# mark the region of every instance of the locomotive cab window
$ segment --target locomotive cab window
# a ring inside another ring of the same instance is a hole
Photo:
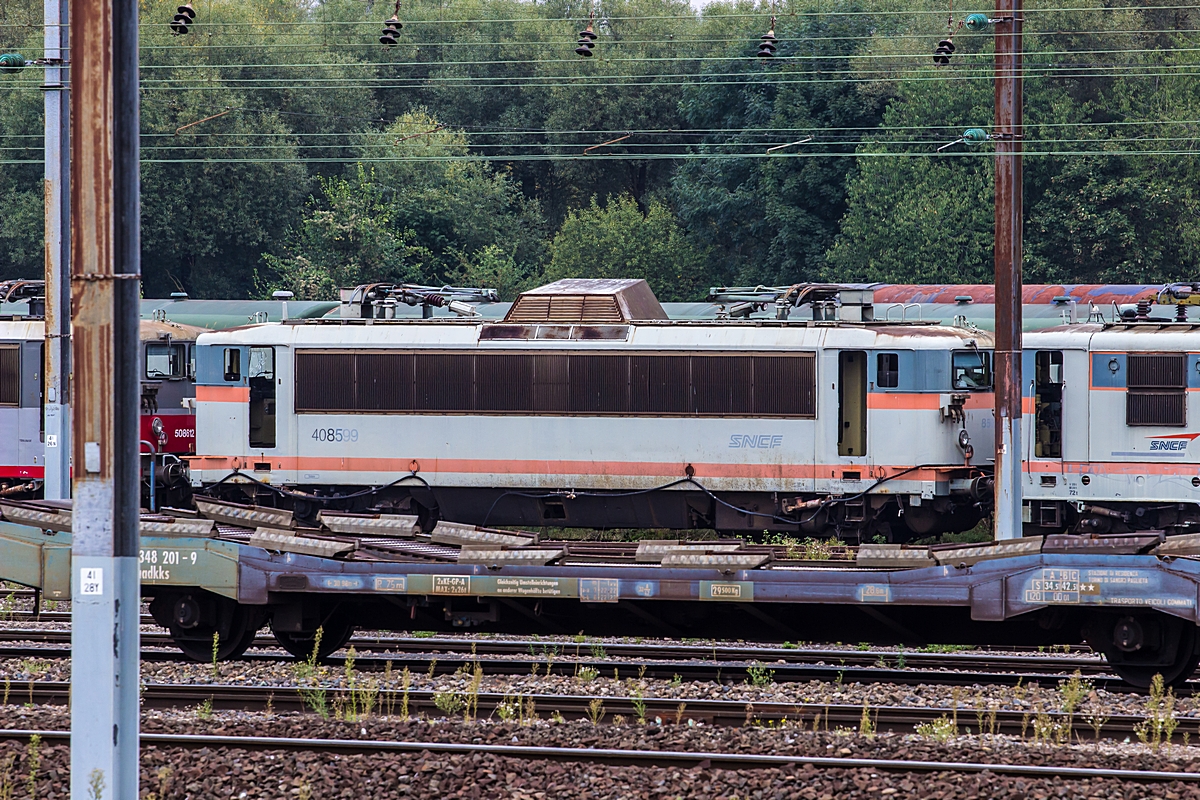
[[[240,382],[241,378],[241,351],[236,348],[226,348],[224,351],[224,360],[223,379],[228,382]]]
[[[990,353],[975,349],[967,351],[957,351],[952,354],[952,385],[954,389],[971,390],[987,390],[992,388],[991,359]]]
[[[20,380],[21,376],[20,367],[20,345],[0,345],[0,406],[17,406],[20,402]]]
[[[165,343],[151,342],[146,345],[146,378],[172,380],[186,378],[187,358],[186,345],[182,343]]]
[[[899,384],[899,356],[895,353],[881,353],[877,355],[876,384],[877,388],[897,388]]]
[[[276,391],[274,347],[250,347],[247,374],[249,386],[249,443],[251,447],[262,448],[272,448],[276,446]]]

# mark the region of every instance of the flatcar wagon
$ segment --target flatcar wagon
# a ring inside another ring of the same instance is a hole
[[[289,321],[201,335],[197,343],[197,454],[189,459],[193,486],[210,494],[290,505],[303,518],[329,506],[416,513],[427,527],[442,519],[490,525],[701,528],[735,531],[791,530],[861,540],[969,529],[989,512],[992,392],[990,335],[974,328],[874,320],[870,291],[815,286],[794,298],[813,318],[670,321],[644,280],[565,280],[522,294],[504,319],[386,319],[388,288],[373,287],[375,306],[356,295],[337,319]]]

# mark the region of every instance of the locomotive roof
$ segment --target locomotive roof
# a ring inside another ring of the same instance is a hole
[[[835,346],[849,348],[943,349],[949,347],[992,347],[992,333],[975,329],[930,324],[866,323],[756,320],[658,321],[609,326],[549,325],[518,326],[475,319],[439,320],[359,320],[270,323],[231,330],[204,333],[197,342],[202,345],[235,344],[349,348],[394,347],[447,348],[459,347],[585,349],[785,349]],[[532,334],[521,338],[489,337],[485,330],[526,327]],[[571,329],[591,331],[591,335],[573,336]]]
[[[207,332],[205,328],[182,324],[177,322],[160,320],[146,320],[142,319],[139,326],[139,337],[142,342],[170,339],[178,341],[194,341],[200,333]]]
[[[1026,349],[1050,347],[1065,349],[1086,349],[1104,351],[1144,350],[1149,351],[1200,351],[1200,324],[1193,322],[1140,321],[1140,322],[1065,325],[1033,332],[1025,332],[1024,345]]]
[[[153,320],[141,320],[139,326],[139,340],[145,342],[169,338],[176,341],[194,341],[200,333],[206,332],[207,329],[169,321]],[[40,317],[31,317],[11,320],[0,320],[0,340],[41,340],[44,336],[44,319]]]

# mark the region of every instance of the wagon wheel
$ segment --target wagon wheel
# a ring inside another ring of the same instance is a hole
[[[1160,613],[1155,614],[1098,617],[1090,621],[1085,631],[1089,645],[1103,653],[1110,666],[1124,681],[1138,688],[1148,689],[1156,675],[1161,675],[1165,686],[1182,688],[1194,673],[1200,660],[1196,625],[1186,620]]]
[[[349,622],[334,616],[325,622],[322,628],[322,637],[317,656],[318,661],[323,660],[344,646],[350,639],[354,631],[354,626]],[[272,629],[273,635],[280,646],[298,660],[307,660],[312,657],[315,639],[315,631],[307,632],[286,632]]]
[[[238,605],[229,613],[228,624],[223,631],[207,627],[188,630],[172,627],[171,633],[174,643],[190,659],[200,662],[209,662],[214,659],[213,646],[213,635],[218,633],[218,639],[215,658],[218,662],[238,658],[243,655],[253,642],[257,631],[246,612]]]

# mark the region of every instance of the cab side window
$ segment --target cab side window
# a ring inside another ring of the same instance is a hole
[[[971,390],[988,390],[992,388],[991,354],[977,349],[952,353],[952,385],[954,389]]]
[[[236,348],[226,348],[224,351],[224,380],[228,382],[240,382],[241,378],[241,351]]]
[[[876,384],[877,388],[897,388],[899,384],[899,366],[898,353],[879,353],[877,357]]]
[[[178,379],[186,376],[186,345],[181,343],[147,343],[146,348],[146,379]]]

